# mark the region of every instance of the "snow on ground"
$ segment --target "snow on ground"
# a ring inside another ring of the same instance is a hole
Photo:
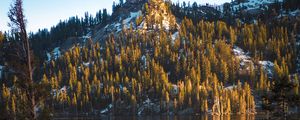
[[[67,88],[66,90],[66,86],[65,86],[61,88],[60,91],[61,92],[66,92]]]
[[[87,40],[91,38],[92,34],[91,30],[90,33],[89,31],[87,35],[86,33],[86,35],[81,37],[81,38],[83,41],[83,43],[86,43]]]
[[[124,26],[125,29],[129,29],[132,22],[134,26],[136,18],[142,15],[141,9],[140,11],[134,12],[130,12],[130,16],[122,20],[121,21],[121,17],[119,21],[120,22],[111,23],[113,24],[107,25],[105,26],[104,29],[106,32],[113,32],[118,33],[122,31]]]
[[[297,10],[291,11],[286,13],[285,11],[281,11],[281,14],[276,18],[279,18],[287,16],[291,16],[295,17],[296,16],[300,16],[300,11],[298,8]]]
[[[67,87],[65,86],[60,89],[52,89],[51,93],[54,97],[60,94],[61,93],[67,92]]]
[[[142,29],[146,30],[147,28],[147,26],[144,19],[139,26],[138,25],[137,29]]]
[[[300,42],[296,42],[296,45],[299,46],[300,46]]]
[[[247,70],[249,70],[249,68],[250,67],[246,66],[247,64],[252,64],[253,62],[251,61],[251,57],[240,48],[236,46],[235,46],[233,50],[234,54],[235,56],[236,54],[236,57],[240,59],[240,63],[241,67],[245,67],[245,65]],[[274,63],[270,61],[259,61],[259,64],[262,65],[263,68],[266,73],[267,73],[268,77],[273,77],[273,75]]]
[[[138,115],[142,115],[146,108],[146,110],[149,109],[147,110],[151,109],[151,111],[155,113],[159,113],[160,112],[160,108],[159,104],[154,104],[157,102],[152,101],[148,98],[139,105],[140,107],[138,109]]]
[[[145,55],[144,54],[141,58],[143,65],[146,70],[147,67],[147,59]]]
[[[90,62],[83,62],[83,65],[87,67],[90,66]]]
[[[109,104],[107,108],[103,109],[100,113],[103,114],[108,112],[110,108],[111,109],[112,108],[112,104]]]
[[[172,44],[174,44],[177,37],[180,37],[178,36],[179,34],[178,30],[177,32],[176,32],[171,36],[172,38]]]
[[[50,53],[46,53],[47,57],[47,60],[48,62],[51,61],[51,54]]]
[[[229,86],[223,89],[228,90],[232,90],[237,87],[236,85],[233,85]]]
[[[138,116],[139,114],[140,116],[146,107],[150,107],[152,104],[153,106],[153,104],[149,98],[148,98],[143,102],[143,106],[141,106],[138,110]]]
[[[233,52],[237,59],[239,59],[240,65],[240,69],[239,67],[240,72],[244,72],[248,71],[249,73],[251,66],[254,66],[253,60],[252,62],[250,55],[249,57],[249,53],[245,53],[242,49],[236,46],[234,46],[233,51]]]
[[[162,25],[160,24],[155,24],[154,23],[153,28],[161,29],[161,27],[168,31],[170,30],[170,25],[171,27],[170,23],[170,19],[169,16],[163,15]]]
[[[82,64],[86,67],[90,67],[88,66],[94,65],[94,61],[90,61],[86,62],[83,61]],[[80,66],[79,67],[80,69]]]
[[[118,32],[122,31],[122,25],[119,23],[118,23],[114,25],[115,26],[113,27],[117,29],[117,33]]]
[[[273,76],[274,63],[270,61],[259,61],[259,64],[261,64],[263,68],[267,73],[267,74],[269,77]]]
[[[57,48],[54,48],[52,52],[48,53],[46,53],[47,57],[47,60],[48,62],[52,60],[50,59],[56,59],[54,60],[58,59],[61,55],[60,47],[55,47]]]
[[[122,21],[122,25],[123,24],[125,28],[130,28],[130,25],[132,21],[134,23],[136,18],[140,16],[142,13],[143,12],[139,11],[137,12],[130,12],[130,16]]]
[[[242,3],[233,5],[233,9],[236,10],[237,10],[241,7],[242,8],[246,8],[247,10],[258,9],[259,9],[261,5],[266,5],[271,4],[276,2],[276,0],[249,0],[246,2]],[[278,2],[283,2],[283,0],[278,0]]]
[[[300,16],[300,10],[298,9],[296,10],[295,10],[289,13],[290,15],[295,16]]]
[[[55,49],[54,47],[53,54],[54,58],[56,59],[60,57],[61,55],[60,47],[56,47]]]
[[[106,29],[110,26],[108,25],[107,25],[103,28]]]
[[[172,85],[171,94],[174,95],[178,95],[179,91],[179,89],[177,85],[175,84]]]
[[[253,62],[250,60],[250,56],[245,53],[242,49],[236,46],[233,48],[234,55],[238,56],[236,57],[240,59],[240,64],[241,66],[245,66],[247,62],[248,63]]]
[[[168,21],[168,17],[167,19],[165,15],[164,18],[164,20],[162,22],[163,25],[162,26],[167,30],[171,29],[170,28],[170,22]]]
[[[234,53],[238,58],[243,59],[250,59],[250,56],[246,55],[244,51],[240,48],[236,46],[235,46],[233,50]]]

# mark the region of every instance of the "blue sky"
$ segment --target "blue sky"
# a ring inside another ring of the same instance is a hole
[[[24,0],[24,10],[26,17],[28,21],[27,26],[28,31],[32,31],[35,32],[40,28],[49,28],[54,25],[56,25],[59,21],[60,20],[64,20],[72,16],[78,15],[79,17],[84,16],[84,12],[88,11],[90,13],[94,15],[99,9],[107,8],[110,12],[113,1],[120,1],[118,0]],[[10,7],[12,0],[0,0],[0,30],[3,31],[8,30],[10,29],[6,26],[9,21],[8,16],[7,18],[7,13]],[[221,4],[225,2],[232,1],[230,0],[173,0],[173,2],[175,2],[179,1],[180,3],[184,1],[190,1],[191,3],[195,1],[199,4],[203,4],[207,3],[212,4]]]

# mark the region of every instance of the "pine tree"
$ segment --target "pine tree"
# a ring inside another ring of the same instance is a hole
[[[3,43],[5,38],[3,33],[2,32],[1,30],[0,33],[0,45]]]
[[[166,105],[167,113],[169,113],[169,104],[170,100],[168,91],[165,92],[165,97]]]
[[[17,116],[16,109],[16,102],[15,104],[16,100],[16,96],[14,95],[12,95],[11,100],[11,107],[12,115],[14,118],[15,120],[16,118],[16,114]]]
[[[81,98],[80,97],[82,94],[81,95],[82,91],[82,85],[80,81],[78,81],[76,91],[77,98]]]
[[[174,113],[177,114],[178,103],[176,98],[174,98],[173,103],[174,109]]]
[[[105,24],[107,23],[108,17],[107,9],[103,9],[102,19],[102,23]]]
[[[236,36],[234,28],[230,27],[230,45],[233,46],[235,44],[236,40]]]
[[[282,78],[283,74],[283,72],[277,62],[276,60],[274,63],[274,76],[275,80],[278,80]]]
[[[220,69],[221,75],[221,80],[222,78],[225,83],[229,81],[229,75],[228,68],[226,62],[225,63],[222,59],[221,62],[220,68],[221,70]]]
[[[3,115],[10,115],[8,114],[10,110],[9,103],[10,99],[9,99],[11,95],[10,91],[9,90],[4,83],[3,85],[2,83],[2,99],[1,100],[3,101],[5,109],[4,107],[4,109],[6,114]],[[10,117],[8,116],[7,116],[5,117]]]
[[[135,95],[131,95],[131,100],[132,110],[132,114],[135,115],[136,113],[137,102],[136,99]]]
[[[46,74],[44,74],[42,79],[42,83],[47,85],[48,84],[49,84],[48,78],[47,78]]]

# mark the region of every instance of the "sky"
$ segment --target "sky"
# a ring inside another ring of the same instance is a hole
[[[27,31],[35,32],[39,30],[37,29],[49,28],[55,25],[61,20],[65,20],[72,16],[76,16],[83,17],[85,12],[89,12],[90,14],[95,15],[95,13],[101,9],[105,8],[108,9],[109,13],[111,13],[111,9],[112,7],[113,1],[120,1],[118,0],[23,0],[24,10],[25,16],[27,20]],[[13,0],[0,0],[0,31],[6,31],[10,29],[7,25],[9,21],[8,17],[7,16],[8,11]],[[191,3],[196,2],[199,4],[204,4],[208,3],[213,5],[218,4],[223,4],[223,3],[231,1],[232,0],[173,0],[173,2],[181,2],[186,1],[186,2],[190,1]]]

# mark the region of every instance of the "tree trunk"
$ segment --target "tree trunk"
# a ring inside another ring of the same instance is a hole
[[[20,27],[22,36],[22,40],[24,43],[23,42],[26,52],[25,50],[26,54],[28,74],[28,86],[29,92],[28,90],[29,94],[28,99],[30,99],[31,109],[31,114],[32,119],[37,119],[37,117],[35,109],[35,103],[36,105],[35,101],[34,86],[33,76],[32,63],[31,55],[30,50],[30,46],[27,34],[25,27],[25,25],[24,21],[21,21]]]
[[[29,40],[27,35],[26,28],[25,17],[23,13],[23,1],[21,0],[15,0],[11,7],[9,11],[8,16],[12,23],[13,24],[10,24],[13,30],[17,30],[16,33],[18,33],[20,35],[21,47],[23,47],[18,49],[18,52],[22,53],[24,53],[20,55],[18,54],[18,59],[26,61],[26,66],[23,71],[25,76],[24,76],[20,76],[21,79],[23,77],[23,81],[21,83],[25,85],[25,89],[24,87],[27,96],[28,102],[30,108],[29,109],[30,114],[29,119],[35,120],[37,117],[35,109],[36,105],[35,100],[35,94],[33,77],[32,60],[30,51],[30,47]],[[17,69],[19,68],[15,68],[13,69]]]

